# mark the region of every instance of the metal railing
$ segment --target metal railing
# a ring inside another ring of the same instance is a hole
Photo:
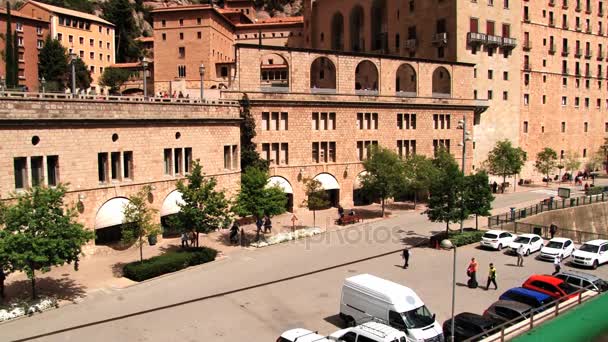
[[[528,317],[523,320],[519,317],[511,320],[484,332],[465,340],[465,342],[474,341],[479,341],[490,342],[499,341],[503,342],[532,329],[544,322],[558,316],[565,311],[582,304],[590,299],[600,295],[593,287],[593,284],[574,292],[575,297],[571,298],[560,298],[552,301],[532,310]]]
[[[535,205],[513,210],[507,213],[492,216],[488,217],[488,228],[495,226],[503,226],[508,223],[513,223],[521,219],[544,212],[580,206],[592,204],[600,202],[608,202],[608,196],[605,192],[595,195],[590,195],[565,199],[556,199],[552,197],[546,200],[544,200]]]
[[[213,105],[238,105],[239,101],[229,100],[211,100],[196,98],[186,98],[160,97],[150,96],[146,97],[142,96],[124,96],[118,95],[84,94],[54,93],[47,92],[43,93],[4,91],[0,91],[0,98],[11,99],[48,100],[71,101],[93,101],[116,102],[149,103],[163,103],[186,104]]]

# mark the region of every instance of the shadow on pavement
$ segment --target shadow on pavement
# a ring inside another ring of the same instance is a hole
[[[341,328],[345,327],[344,322],[340,317],[339,314],[337,314],[327,317],[325,317],[324,320],[325,321],[339,328]]]
[[[58,279],[47,277],[43,278],[36,278],[36,288],[38,296],[51,296],[60,301],[74,301],[79,298],[85,297],[86,293],[86,288],[80,284],[76,283],[73,279],[65,278]],[[27,280],[19,280],[7,284],[5,288],[6,297],[9,302],[18,299],[31,299],[31,282],[28,278]]]
[[[124,266],[128,263],[121,262],[120,262],[113,264],[111,267],[113,276],[117,278],[119,278],[123,277],[123,270]]]

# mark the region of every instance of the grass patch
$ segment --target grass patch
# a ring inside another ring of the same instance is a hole
[[[156,277],[165,274],[175,272],[188,267],[205,263],[215,260],[218,252],[213,249],[205,247],[191,248],[182,249],[165,253],[161,255],[146,259],[142,262],[138,261],[126,264],[123,269],[123,275],[127,278],[138,282]]]

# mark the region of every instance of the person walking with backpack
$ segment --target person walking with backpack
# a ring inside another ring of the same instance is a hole
[[[496,269],[493,264],[494,263],[490,263],[489,266],[489,271],[487,283],[486,287],[486,291],[488,290],[491,283],[494,284],[495,288],[495,290],[497,290],[496,273]]]

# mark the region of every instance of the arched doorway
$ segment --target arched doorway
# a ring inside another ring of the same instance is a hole
[[[338,182],[336,178],[332,175],[328,173],[321,173],[314,177],[314,180],[320,181],[322,188],[326,191],[330,203],[329,206],[332,207],[338,207],[340,199],[340,187]]]
[[[378,89],[378,70],[375,64],[368,60],[364,60],[359,63],[356,68],[355,73],[355,88],[356,92],[360,92],[377,93]]]
[[[336,88],[336,69],[334,64],[329,58],[325,57],[318,57],[311,65],[310,78],[310,87],[313,92],[335,92]]]
[[[356,5],[356,6],[352,8],[349,18],[350,44],[350,50],[356,52],[360,52],[365,51],[364,30],[364,13],[363,9],[360,5]]]
[[[344,20],[343,16],[340,12],[336,12],[333,16],[331,26],[331,49],[341,51],[344,49]]]
[[[447,69],[443,67],[439,67],[434,70],[432,77],[432,93],[433,97],[451,97],[451,77]]]
[[[387,52],[388,50],[388,17],[387,13],[388,9],[387,7],[386,0],[374,0],[372,6],[370,16],[371,14],[371,28],[372,50],[379,51],[377,50]]]
[[[285,92],[289,91],[289,66],[286,59],[282,56],[278,54],[267,54],[262,57],[261,64],[261,73],[260,77],[261,83],[261,91],[280,92]]]
[[[286,210],[293,213],[293,189],[291,185],[288,180],[282,177],[278,176],[273,176],[268,179],[267,187],[277,186],[282,189],[285,194],[287,198]]]
[[[96,245],[106,245],[120,242],[122,235],[122,225],[124,222],[124,208],[129,202],[128,198],[120,197],[113,198],[104,203],[99,209],[96,215],[95,222],[95,231],[96,235],[95,242]]]
[[[417,96],[417,78],[416,73],[414,69],[411,65],[407,64],[402,64],[397,70],[396,77],[396,81],[395,88],[398,96],[413,97]]]
[[[371,204],[380,200],[377,196],[370,196],[369,194],[365,194],[361,191],[362,185],[363,177],[369,173],[366,171],[361,171],[356,177],[354,181],[353,188],[353,201],[355,206],[362,206]]]
[[[180,232],[178,228],[173,225],[172,219],[180,210],[180,205],[184,204],[181,191],[175,190],[168,194],[163,202],[160,212],[161,223],[162,229],[162,233],[163,237],[172,237],[179,236]]]

